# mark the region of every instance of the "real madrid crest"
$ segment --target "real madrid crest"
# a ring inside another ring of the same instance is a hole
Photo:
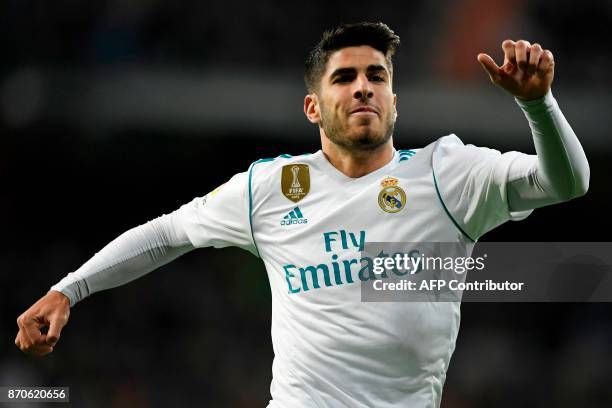
[[[401,211],[404,207],[406,203],[406,195],[403,189],[397,185],[398,183],[398,179],[393,177],[387,177],[381,181],[381,185],[382,189],[378,196],[378,201],[379,205],[384,212],[395,213]]]
[[[284,195],[290,200],[296,203],[305,197],[309,193],[310,187],[310,178],[308,165],[304,164],[289,164],[282,167],[281,185],[281,189]]]

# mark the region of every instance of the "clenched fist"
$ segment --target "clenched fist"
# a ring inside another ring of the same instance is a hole
[[[61,331],[69,319],[70,310],[69,299],[62,292],[50,291],[21,315],[17,319],[19,330],[15,340],[15,344],[21,351],[38,356],[43,356],[52,352],[54,347],[59,339]],[[49,328],[45,335],[41,329],[45,327]]]
[[[554,75],[554,59],[551,51],[543,49],[539,43],[531,44],[527,41],[521,40],[515,42],[511,40],[506,40],[501,44],[504,52],[504,63],[500,68],[488,54],[481,53],[476,57],[488,74],[492,82],[504,89],[516,97],[523,100],[532,100],[543,96],[550,90]]]

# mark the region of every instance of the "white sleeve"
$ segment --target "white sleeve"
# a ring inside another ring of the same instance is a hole
[[[224,184],[202,198],[197,198],[182,207],[178,210],[183,227],[191,243],[196,247],[205,247],[212,246],[216,248],[231,246],[239,247],[257,255],[257,252],[252,237],[250,221],[250,208],[249,183],[248,172],[237,174]]]
[[[205,196],[195,199],[172,213],[165,215],[125,232],[110,243],[74,272],[70,273],[50,289],[62,292],[69,298],[71,308],[79,301],[96,292],[122,285],[146,274],[197,247],[212,246],[218,247],[235,245],[252,251],[248,210],[248,198],[246,173],[241,173],[222,186]]]
[[[493,149],[465,145],[454,135],[441,138],[435,150],[432,163],[438,191],[444,204],[451,215],[470,239],[475,240],[497,226],[509,220],[520,220],[526,218],[535,208],[567,200],[584,194],[588,188],[589,170],[587,161],[581,146],[550,93],[544,97],[530,102],[519,102],[530,123],[537,155],[529,155],[514,151],[503,153]]]
[[[509,172],[508,199],[510,208],[516,211],[531,209],[569,200],[585,194],[589,185],[590,171],[588,162],[582,146],[550,92],[545,97],[532,101],[517,101],[528,120],[532,133],[537,156],[529,155],[523,155],[513,162]]]
[[[506,188],[509,173],[512,162],[520,156],[520,152],[513,152],[501,153],[497,150],[469,145],[464,145],[456,135],[450,135],[440,139],[433,154],[433,163],[434,181],[442,202],[455,222],[471,240],[475,241],[486,232],[509,220],[519,220],[527,217],[531,212],[512,212],[508,206]]]

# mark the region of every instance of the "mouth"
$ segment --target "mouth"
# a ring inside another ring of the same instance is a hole
[[[370,106],[360,106],[350,111],[350,115],[367,116],[369,115],[378,116],[378,112],[374,107]]]

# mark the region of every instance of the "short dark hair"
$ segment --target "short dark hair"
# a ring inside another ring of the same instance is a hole
[[[350,24],[342,24],[333,29],[325,31],[320,41],[309,53],[306,59],[304,81],[308,92],[315,92],[325,71],[326,65],[331,54],[340,49],[353,46],[367,45],[383,53],[391,75],[393,71],[392,62],[392,58],[396,50],[400,44],[400,38],[385,24],[381,22],[362,22]]]

